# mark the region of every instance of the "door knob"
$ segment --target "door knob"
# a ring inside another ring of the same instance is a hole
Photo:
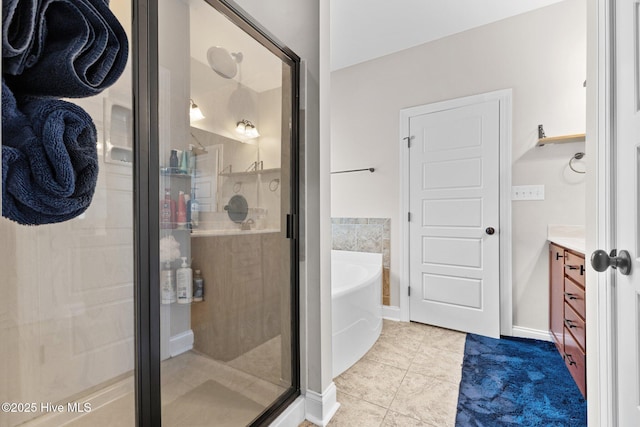
[[[493,235],[495,233],[495,229],[492,227],[487,227],[485,230],[486,234],[491,235]]]
[[[617,250],[614,248],[608,256],[605,251],[600,249],[593,252],[591,259],[591,264],[594,269],[599,272],[604,272],[609,266],[615,269],[619,269],[620,273],[624,275],[629,275],[631,271],[631,257],[627,250],[621,250],[619,255],[617,254]]]

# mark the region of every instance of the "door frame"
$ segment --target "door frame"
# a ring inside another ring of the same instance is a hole
[[[500,334],[511,336],[513,332],[512,309],[512,251],[511,208],[511,190],[512,160],[511,156],[512,134],[512,89],[505,89],[406,108],[400,110],[400,220],[401,226],[400,241],[400,321],[410,321],[410,302],[408,293],[410,273],[409,268],[409,226],[408,219],[410,198],[409,189],[410,178],[409,173],[409,152],[407,141],[409,137],[409,121],[411,117],[457,108],[489,101],[498,100],[500,104],[499,116],[500,120],[499,129],[500,138],[499,149],[500,156],[499,165],[499,224],[495,227],[499,230],[500,260]]]
[[[586,175],[586,256],[599,248],[609,249],[615,247],[615,202],[614,197],[615,181],[614,177],[615,101],[615,0],[588,0],[587,5],[587,105],[586,152],[595,154],[587,157],[587,169],[594,172]],[[616,357],[617,352],[615,310],[615,269],[599,275],[590,266],[586,272],[587,295],[586,300],[587,323],[596,326],[587,330],[587,353],[595,356],[587,358],[587,384],[588,419],[595,425],[618,426],[617,372]]]

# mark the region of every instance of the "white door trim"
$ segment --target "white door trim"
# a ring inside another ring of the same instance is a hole
[[[587,107],[586,152],[594,154],[587,156],[587,169],[594,172],[587,174],[586,209],[586,251],[587,259],[594,250],[601,248],[608,249],[616,247],[613,241],[614,236],[612,176],[614,159],[612,150],[614,93],[613,88],[615,71],[613,42],[615,31],[614,4],[613,0],[589,0],[587,4]],[[615,365],[616,355],[615,326],[613,272],[598,274],[591,268],[587,268],[586,282],[587,286],[587,324],[596,326],[587,330],[587,354],[594,355],[587,358],[587,396],[589,425],[617,427],[617,375]]]
[[[405,322],[410,320],[408,288],[409,284],[409,229],[408,218],[410,197],[409,192],[409,152],[407,142],[409,136],[409,117],[451,109],[493,100],[498,100],[500,104],[500,185],[499,193],[500,201],[500,222],[499,226],[500,248],[500,312],[501,334],[512,336],[512,301],[511,224],[511,173],[512,163],[511,159],[512,101],[512,89],[505,89],[497,91],[439,102],[402,109],[400,115],[400,217],[401,221],[400,248],[400,319]]]

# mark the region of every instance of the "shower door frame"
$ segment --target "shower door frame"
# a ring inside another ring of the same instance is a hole
[[[158,0],[132,0],[132,45],[131,53],[133,73],[134,160],[133,167],[134,201],[134,248],[135,386],[135,397],[136,425],[140,427],[156,427],[162,424],[160,330],[160,290],[158,285],[160,268],[159,255],[159,211],[160,195],[158,191],[160,174],[159,157],[159,99],[158,76],[159,67]],[[251,425],[265,425],[279,416],[300,394],[300,372],[299,233],[299,129],[300,58],[264,28],[258,24],[236,4],[227,0],[204,0],[291,67],[291,149],[290,164],[291,174],[290,207],[287,216],[287,237],[290,241],[291,270],[290,275],[291,311],[291,387],[253,421]]]

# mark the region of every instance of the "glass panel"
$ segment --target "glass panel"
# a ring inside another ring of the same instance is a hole
[[[3,166],[8,174],[3,178],[3,216],[0,220],[0,264],[2,296],[0,302],[0,401],[14,404],[0,411],[0,425],[92,426],[135,425],[134,398],[134,286],[131,127],[132,84],[130,63],[123,69],[127,51],[122,44],[110,44],[105,51],[99,46],[106,27],[75,14],[62,2],[53,2],[45,15],[35,17],[49,24],[41,56],[13,78],[6,77],[8,58],[2,58],[7,85],[3,90]],[[90,59],[88,53],[115,54],[115,62],[105,61],[87,70],[86,79],[95,78],[91,83],[83,82],[83,76],[56,75],[72,57],[63,56],[82,43],[81,37],[73,34],[82,25],[94,25],[94,42],[77,57],[73,57],[74,66]],[[131,0],[111,0],[109,6],[95,2],[78,2],[77,12],[97,19],[85,4],[91,3],[113,31],[107,38],[123,40],[123,32],[110,14],[110,9],[130,40]],[[15,148],[15,134],[8,129],[27,116],[31,148],[40,145],[49,151],[46,166],[32,163],[47,156],[42,152],[18,150],[29,159],[31,167],[7,156],[9,147]],[[60,100],[24,101],[22,93],[63,97],[62,90],[68,101],[81,107],[89,116],[66,104],[55,106],[55,113],[46,117],[51,126],[39,128],[37,123],[45,119],[47,106]],[[97,129],[97,183],[88,209],[77,217],[76,206],[85,206],[79,195],[90,193],[95,161],[89,115]],[[56,37],[59,42],[69,38],[64,52],[50,49],[49,40]],[[18,101],[15,111],[8,111],[4,102],[11,89]],[[109,84],[122,72],[122,76],[111,86],[97,95],[87,96],[102,84]],[[31,11],[25,10],[28,2],[17,2],[16,16],[26,17]],[[32,197],[39,205],[30,211],[20,197]],[[17,40],[24,27],[16,23],[8,29]],[[55,192],[53,181],[70,186],[70,192]],[[19,225],[16,221],[38,223],[62,220],[56,223],[34,226]],[[26,189],[14,183],[17,176],[28,177]],[[81,139],[86,144],[83,153],[72,146]],[[73,219],[59,216],[70,205]],[[41,103],[40,111],[30,109],[37,101]],[[9,113],[20,114],[19,118],[6,119]],[[45,66],[48,60],[54,60],[57,67]],[[64,148],[54,145],[64,137]],[[66,172],[50,172],[49,166]],[[106,73],[105,80],[100,81],[100,73]],[[46,87],[39,87],[37,82],[46,82]],[[59,31],[62,21],[65,31]]]
[[[292,387],[291,336],[291,240],[286,238],[285,217],[290,211],[291,189],[291,68],[269,50],[203,0],[186,2],[173,0],[160,3],[159,87],[160,115],[161,272],[161,334],[163,426],[201,425],[211,420],[227,425],[247,425]]]

